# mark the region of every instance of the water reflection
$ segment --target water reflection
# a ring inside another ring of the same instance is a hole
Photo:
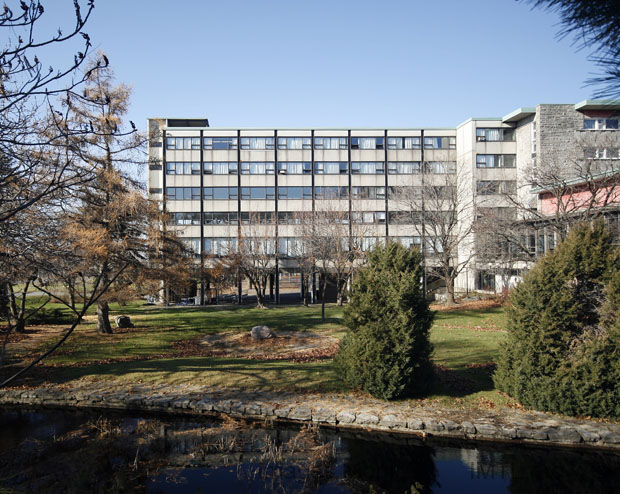
[[[620,456],[611,453],[537,449],[531,448],[465,444],[457,446],[452,443],[346,432],[339,433],[313,428],[271,428],[230,420],[222,422],[192,419],[149,418],[52,411],[0,411],[0,490],[35,492],[122,492],[136,490],[154,493],[207,492],[293,493],[298,492],[341,493],[394,492],[416,494],[455,492],[504,492],[516,494],[590,493],[599,494],[616,492],[620,483]]]

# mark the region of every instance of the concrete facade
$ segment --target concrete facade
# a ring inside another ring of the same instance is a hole
[[[606,141],[619,142],[618,121],[620,102],[585,101],[577,104],[541,104],[534,108],[521,108],[502,118],[471,118],[457,127],[436,129],[234,129],[209,127],[207,120],[149,119],[149,193],[172,217],[173,225],[197,254],[206,257],[221,255],[228,249],[234,248],[242,226],[255,218],[262,218],[265,235],[274,237],[273,252],[280,269],[295,272],[295,264],[286,245],[295,237],[294,218],[299,212],[320,210],[322,201],[327,200],[346,213],[348,222],[364,224],[368,248],[375,242],[390,239],[409,245],[421,245],[423,235],[427,244],[428,262],[432,262],[433,239],[427,234],[421,235],[421,225],[395,220],[404,205],[394,199],[393,191],[401,187],[420,187],[424,179],[438,185],[452,183],[464,191],[471,205],[458,213],[459,228],[467,228],[485,208],[512,208],[515,202],[540,209],[538,195],[530,186],[532,174],[549,162],[563,160],[566,152],[583,146],[582,140],[604,135]],[[489,263],[476,258],[476,233],[472,233],[459,244],[455,264],[461,259],[471,259],[455,283],[458,291],[499,291],[500,282],[485,274]],[[534,238],[533,255],[553,248],[555,241],[543,235],[543,243],[538,245],[538,236]],[[608,145],[605,158],[618,161],[618,146]]]

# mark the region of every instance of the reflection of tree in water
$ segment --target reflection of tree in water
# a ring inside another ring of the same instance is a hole
[[[583,494],[607,494],[619,492],[620,488],[620,457],[616,454],[608,452],[595,452],[582,453],[575,451],[545,451],[541,450],[529,451],[521,450],[518,454],[508,453],[505,459],[511,463],[512,477],[509,490],[513,494]]]
[[[407,444],[391,443],[387,440],[342,439],[349,456],[344,458],[344,466],[345,482],[356,492],[401,492],[425,494],[432,492],[432,485],[436,483],[437,472],[433,456],[433,450],[425,444]]]

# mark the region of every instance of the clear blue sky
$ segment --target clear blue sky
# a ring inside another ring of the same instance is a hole
[[[569,39],[557,40],[558,17],[514,0],[418,0],[348,1],[340,0],[304,2],[296,0],[176,0],[96,0],[96,8],[86,30],[96,46],[107,53],[119,80],[134,86],[130,117],[142,129],[147,117],[209,118],[212,127],[272,126],[277,127],[386,127],[455,126],[473,116],[502,116],[517,108],[541,103],[576,102],[591,97],[593,87],[584,87],[584,81],[596,71],[594,65],[587,61],[588,51],[577,51]],[[61,22],[60,2],[72,5],[70,0],[45,1],[49,23]]]

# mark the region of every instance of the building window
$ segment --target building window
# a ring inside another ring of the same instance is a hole
[[[203,196],[204,200],[238,200],[238,194],[237,187],[205,187],[203,192]]]
[[[279,239],[279,253],[284,256],[289,257],[295,257],[304,251],[304,248],[302,240],[292,237],[283,237]]]
[[[356,186],[351,188],[352,199],[367,199],[371,200],[378,199],[376,200],[385,199],[386,189],[384,186]]]
[[[193,150],[200,149],[200,137],[166,137],[166,149],[173,150]]]
[[[246,200],[270,200],[275,199],[275,187],[241,187],[241,199]]]
[[[200,162],[166,162],[166,175],[191,175],[200,174]]]
[[[379,162],[351,162],[351,174],[385,174],[385,163],[381,161]]]
[[[315,199],[324,199],[329,200],[344,199],[348,199],[348,187],[327,186],[329,187],[315,187]]]
[[[515,141],[515,134],[514,129],[506,128],[476,128],[476,140],[479,142],[484,142],[488,141],[491,142],[500,141],[504,142],[509,141]]]
[[[312,187],[278,187],[278,199],[285,200],[289,199],[294,200],[308,199],[312,199]]]
[[[351,137],[351,149],[384,149],[384,137]]]
[[[476,168],[514,168],[516,164],[516,155],[512,154],[476,154]]]
[[[186,249],[193,253],[196,257],[200,255],[200,238],[183,238],[182,241]]]
[[[261,175],[268,174],[275,174],[275,162],[241,162],[241,174]]]
[[[421,237],[417,236],[398,236],[400,237],[396,237],[396,241],[400,243],[402,245],[407,248],[410,248],[415,247],[420,248],[421,244]]]
[[[274,137],[241,137],[241,149],[246,150],[272,150],[275,148],[274,141]]]
[[[237,250],[237,239],[229,237],[216,237],[214,238],[204,238],[204,245],[203,251],[206,255],[223,256],[229,255],[235,253]]]
[[[362,212],[356,211],[352,213],[351,219],[353,223],[366,224],[385,224],[386,219],[386,215],[384,211],[372,211]]]
[[[204,212],[204,225],[238,225],[238,212]]]
[[[179,226],[188,225],[200,225],[200,213],[171,213],[171,224]]]
[[[348,174],[348,162],[316,162],[314,168],[315,174]]]
[[[456,149],[456,137],[424,137],[424,149]]]
[[[236,137],[203,137],[203,149],[208,150],[236,150],[238,145],[238,141]]]
[[[477,271],[476,289],[486,291],[490,291],[495,292],[495,274],[491,272],[483,271]]]
[[[166,199],[171,201],[180,200],[200,200],[200,187],[166,187]]]
[[[619,130],[619,123],[620,119],[616,118],[598,118],[594,119],[590,118],[584,118],[584,129],[589,130]]]
[[[421,137],[387,137],[387,145],[388,149],[394,150],[401,149],[410,149],[417,150],[421,149]]]
[[[278,137],[278,150],[295,150],[304,149],[309,150],[312,148],[311,137]]]
[[[274,212],[241,212],[240,215],[241,223],[246,225],[251,224],[274,224],[276,216]]]
[[[314,148],[318,150],[339,149],[344,150],[348,149],[348,137],[314,137]]]
[[[296,174],[312,174],[312,162],[278,162],[278,173],[281,174],[295,175]]]
[[[456,162],[428,162],[428,170],[433,174],[452,174],[456,173]]]
[[[605,147],[597,148],[591,147],[593,148],[584,148],[584,154],[586,159],[616,159],[620,158],[620,148]]]
[[[516,194],[516,181],[477,181],[477,193],[480,195]]]
[[[238,166],[237,162],[203,162],[203,173],[206,174],[224,175],[231,174],[238,174]]]
[[[388,174],[415,174],[420,172],[421,166],[420,162],[388,162]]]

